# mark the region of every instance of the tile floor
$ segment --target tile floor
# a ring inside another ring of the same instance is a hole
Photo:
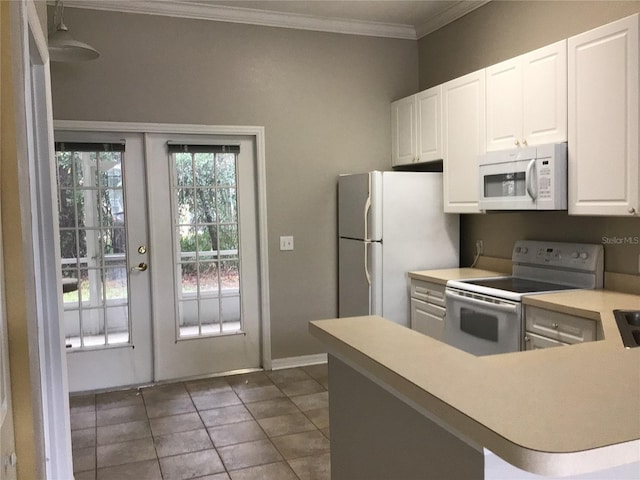
[[[196,478],[211,480],[315,480],[330,479],[328,393],[327,364],[269,372],[260,372],[168,384],[131,390],[72,396],[70,400],[73,453],[75,480],[142,479],[178,480]]]

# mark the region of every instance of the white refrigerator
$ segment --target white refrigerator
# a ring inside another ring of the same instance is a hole
[[[340,175],[338,181],[339,290],[339,317],[378,315],[405,326],[410,326],[410,304],[408,271],[459,267],[459,215],[443,213],[442,173],[420,172],[386,172],[374,171],[369,173]]]

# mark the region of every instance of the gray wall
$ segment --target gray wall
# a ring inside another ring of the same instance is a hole
[[[266,126],[266,147],[272,352],[274,359],[322,352],[322,348],[307,334],[307,321],[337,316],[336,178],[339,173],[384,169],[390,165],[390,101],[416,92],[418,85],[418,46],[416,41],[386,39],[162,17],[65,8],[65,21],[74,37],[93,45],[102,55],[97,61],[75,64],[52,64],[53,119]],[[279,252],[279,235],[295,236],[294,252]]]
[[[617,2],[611,1],[500,1],[494,0],[455,22],[419,40],[419,53],[420,89],[424,89],[606,23],[640,11],[640,2],[634,1]],[[464,266],[472,261],[476,239],[483,239],[487,255],[509,258],[514,241],[521,238],[604,243],[603,238],[640,237],[640,219],[570,216],[562,212],[529,212],[482,215],[463,215],[461,222],[461,261]],[[621,245],[607,244],[605,248],[605,268],[610,271],[637,274],[640,245]]]

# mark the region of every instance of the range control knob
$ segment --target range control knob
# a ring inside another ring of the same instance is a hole
[[[522,247],[521,252],[523,254],[529,253],[528,252],[528,248],[526,247]]]
[[[580,253],[580,258],[584,260],[586,260],[588,257],[589,256],[587,252],[584,252]]]
[[[579,253],[577,251],[573,251],[575,252],[572,252],[571,256],[572,258],[577,259],[579,257]]]

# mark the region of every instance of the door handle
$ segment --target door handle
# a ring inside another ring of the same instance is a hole
[[[130,272],[139,271],[143,272],[147,270],[148,269],[148,265],[144,262],[142,262],[137,265],[130,268]]]
[[[533,200],[537,200],[537,191],[534,191],[533,186],[534,186],[532,173],[534,169],[536,163],[536,159],[532,159],[527,166],[525,174],[525,180],[526,190],[529,195]]]

